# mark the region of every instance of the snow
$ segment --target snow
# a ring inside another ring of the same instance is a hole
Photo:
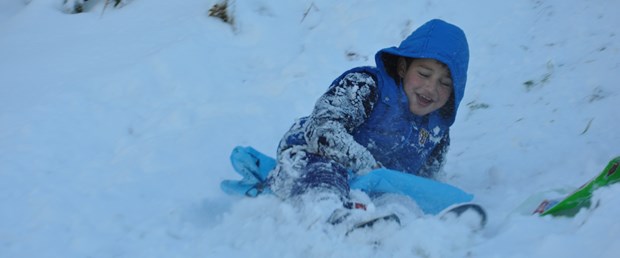
[[[600,204],[596,209],[580,211],[575,218],[536,217],[513,212],[527,197],[544,190],[579,186],[603,169],[608,160],[620,154],[618,102],[619,98],[620,3],[616,1],[590,0],[501,1],[481,0],[474,3],[459,0],[409,1],[354,0],[350,1],[233,1],[234,27],[206,15],[215,0],[155,1],[130,1],[122,9],[109,8],[102,12],[104,0],[93,2],[84,14],[65,14],[60,0],[21,0],[0,2],[0,257],[597,257],[616,257],[619,250],[620,223],[615,220],[619,210],[620,185],[599,189],[593,198]],[[489,226],[478,234],[431,217],[404,220],[404,228],[385,232],[360,232],[347,237],[313,224],[307,212],[270,197],[245,199],[227,196],[218,189],[220,180],[236,178],[227,156],[236,145],[250,145],[273,156],[280,138],[296,118],[308,114],[318,97],[335,77],[351,67],[374,64],[373,54],[381,48],[396,45],[413,30],[430,18],[441,18],[461,26],[468,36],[471,54],[468,87],[452,133],[452,144],[446,167],[447,181],[473,193],[489,214]]]

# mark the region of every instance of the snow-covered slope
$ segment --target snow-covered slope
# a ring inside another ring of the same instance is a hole
[[[369,0],[339,1],[282,1],[250,0],[233,2],[234,27],[206,15],[215,0],[156,1],[132,0],[123,8],[102,10],[104,0],[92,1],[86,13],[69,15],[62,12],[62,0],[17,0],[0,2],[0,257],[510,257],[617,257],[620,229],[619,185],[597,191],[598,208],[581,212],[573,219],[520,215],[512,212],[529,196],[542,190],[579,186],[600,171],[609,159],[620,154],[620,117],[618,113],[620,57],[620,2],[599,0],[495,1],[391,1]],[[351,66],[372,65],[374,53],[380,48],[395,45],[417,27],[431,18],[441,18],[463,27],[469,39],[471,56],[468,85],[463,105],[452,132],[452,147],[446,167],[447,180],[476,195],[476,201],[487,207],[491,221],[485,231],[474,235],[459,226],[428,217],[405,221],[405,227],[386,236],[377,232],[346,237],[313,227],[294,208],[269,197],[248,200],[225,196],[219,189],[220,180],[236,177],[227,159],[234,145],[251,145],[273,156],[279,139],[295,118],[309,113],[315,101],[333,79]]]

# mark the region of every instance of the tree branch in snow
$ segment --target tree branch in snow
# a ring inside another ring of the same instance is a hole
[[[300,22],[300,23],[304,23],[303,22],[313,8],[314,10],[319,11],[318,6],[317,8],[315,4],[314,3],[313,1],[309,7],[308,7],[304,13],[302,18]]]
[[[222,0],[209,9],[208,16],[218,18],[224,22],[230,24],[230,25],[234,25],[234,18],[230,10],[230,5],[228,0]]]
[[[86,2],[88,2],[88,0],[63,0],[63,8],[65,12],[70,13],[81,13],[85,11],[86,11]],[[111,1],[114,3],[114,7],[120,7],[126,4],[127,0],[110,0],[105,0],[104,8],[103,9],[105,10],[109,3]],[[103,15],[103,10],[102,13]]]

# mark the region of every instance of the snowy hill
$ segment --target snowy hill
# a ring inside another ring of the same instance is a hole
[[[84,14],[64,14],[61,0],[16,0],[0,2],[0,257],[616,257],[619,252],[620,223],[615,220],[620,212],[620,186],[616,185],[596,192],[597,209],[582,210],[574,219],[515,215],[514,210],[531,195],[544,190],[580,186],[603,168],[608,160],[620,154],[620,116],[618,112],[620,68],[620,2],[599,0],[479,1],[390,1],[368,0],[342,1],[233,1],[234,26],[207,15],[215,0],[155,1],[131,0],[124,7],[103,9],[103,0],[92,1]],[[477,235],[430,217],[405,222],[405,228],[383,237],[380,245],[372,244],[378,235],[360,234],[349,238],[306,228],[293,208],[272,198],[242,199],[227,196],[218,189],[220,180],[236,177],[227,157],[235,145],[250,145],[273,156],[279,139],[295,118],[309,114],[315,101],[333,79],[350,67],[374,64],[373,55],[380,48],[396,45],[415,28],[431,18],[441,18],[458,25],[467,33],[471,52],[468,87],[452,133],[452,144],[446,165],[447,181],[475,194],[477,202],[487,207],[491,221],[485,230]]]

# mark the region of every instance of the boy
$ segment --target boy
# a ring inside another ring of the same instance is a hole
[[[450,140],[449,129],[454,122],[457,110],[465,89],[469,56],[467,40],[461,29],[444,21],[435,19],[426,23],[416,30],[397,47],[382,49],[375,55],[376,67],[358,67],[346,72],[334,81],[326,93],[319,98],[311,115],[297,120],[281,141],[277,153],[277,166],[269,175],[267,182],[274,193],[284,199],[311,196],[313,200],[334,200],[337,206],[349,203],[349,177],[363,175],[374,169],[383,167],[425,177],[434,178],[443,165]]]

